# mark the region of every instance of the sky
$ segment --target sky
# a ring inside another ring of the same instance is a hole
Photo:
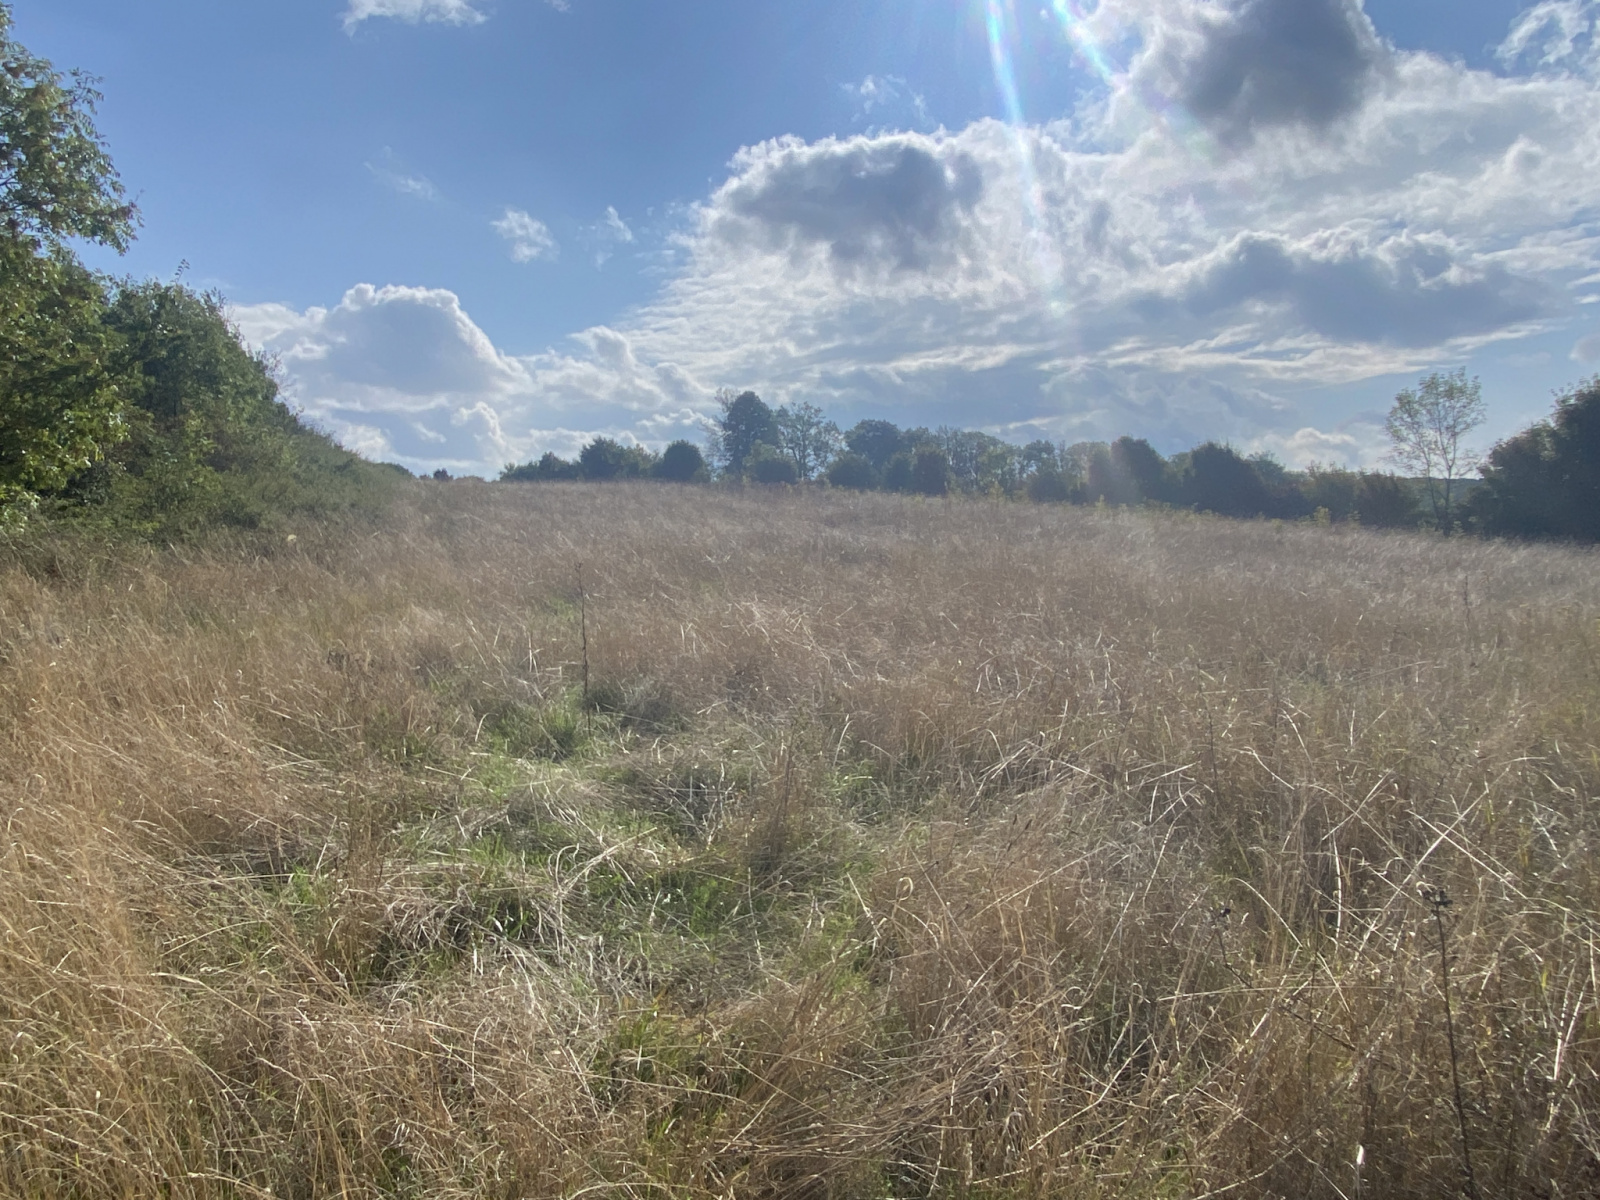
[[[244,337],[273,357],[286,400],[355,451],[417,469],[488,475],[551,450],[569,456],[597,433],[656,447],[701,435],[722,387],[819,405],[844,427],[863,417],[980,429],[1016,442],[1144,436],[1167,454],[1213,438],[1287,462],[1378,466],[1386,447],[1382,420],[1396,392],[1430,372],[1464,368],[1484,383],[1483,447],[1549,412],[1552,392],[1600,371],[1600,0],[811,0],[687,0],[14,0],[15,36],[33,52],[100,77],[99,125],[144,224],[129,254],[83,249],[97,268],[221,290]]]

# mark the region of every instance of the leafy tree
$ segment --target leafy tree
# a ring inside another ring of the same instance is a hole
[[[748,461],[747,467],[749,476],[757,483],[768,485],[794,484],[800,480],[799,472],[792,458],[766,443],[757,443]]]
[[[1128,502],[1117,476],[1108,445],[1102,441],[1076,443],[1066,450],[1064,457],[1070,468],[1070,472],[1076,479],[1075,498],[1084,503],[1124,503]]]
[[[104,325],[115,337],[128,436],[79,488],[85,499],[94,500],[117,522],[152,533],[179,534],[214,522],[252,528],[289,511],[326,511],[369,506],[379,501],[395,474],[364,463],[305,426],[279,399],[268,361],[248,351],[227,319],[221,296],[195,293],[179,284],[151,282],[123,287],[105,310]]]
[[[951,466],[946,452],[937,446],[925,445],[918,448],[912,458],[910,474],[910,490],[918,494],[932,496],[942,496],[948,493],[953,482]]]
[[[868,459],[860,453],[847,452],[836,457],[826,470],[825,477],[831,486],[855,490],[871,490],[879,485],[879,474]]]
[[[1452,527],[1454,517],[1453,492],[1456,481],[1465,477],[1477,466],[1478,458],[1463,444],[1468,435],[1486,420],[1480,382],[1462,369],[1448,374],[1432,373],[1421,380],[1418,387],[1398,393],[1385,425],[1393,446],[1391,461],[1424,479],[1435,527],[1443,531]]]
[[[14,517],[34,507],[40,494],[61,491],[77,475],[101,460],[106,448],[126,435],[114,360],[114,341],[102,321],[108,299],[98,281],[64,253],[37,254],[14,239],[0,237],[0,515],[12,510]]]
[[[1418,524],[1419,512],[1417,496],[1409,482],[1391,473],[1361,472],[1356,497],[1356,514],[1363,525],[1379,528],[1413,528]]]
[[[63,76],[11,38],[11,8],[0,3],[0,514],[32,508],[41,492],[55,491],[103,457],[106,447],[124,435],[120,396],[110,358],[113,347],[99,320],[106,303],[103,287],[76,263],[63,241],[77,236],[122,250],[130,240],[135,218],[92,121],[98,96],[86,75]]]
[[[914,452],[910,450],[901,450],[894,454],[885,466],[882,473],[882,486],[887,492],[909,492],[913,490],[913,476]]]
[[[899,427],[888,421],[873,419],[861,420],[844,435],[845,443],[851,452],[862,457],[876,470],[882,471],[896,454],[908,448],[905,437]]]
[[[580,478],[579,464],[561,458],[553,452],[547,452],[536,462],[530,462],[519,465],[508,464],[499,477],[502,482],[570,481]]]
[[[1053,463],[1046,463],[1028,474],[1026,485],[1026,493],[1029,499],[1037,503],[1057,503],[1069,501],[1073,495],[1073,482]]]
[[[1145,440],[1124,436],[1117,439],[1110,447],[1110,455],[1113,472],[1134,498],[1130,503],[1137,504],[1145,502],[1168,502],[1170,498],[1167,461]]]
[[[718,463],[725,475],[738,479],[745,475],[758,446],[777,447],[781,438],[775,414],[754,391],[747,391],[734,395],[726,391],[719,396],[723,414],[716,420],[715,437],[715,450]]]
[[[599,481],[642,478],[650,474],[655,464],[655,458],[650,452],[640,447],[624,445],[611,438],[597,436],[581,450],[578,462],[579,474],[583,479]]]
[[[827,418],[821,409],[808,402],[800,402],[790,406],[781,406],[774,415],[778,431],[778,448],[794,462],[799,480],[809,480],[833,458],[843,443],[843,437],[835,423]]]
[[[1495,446],[1482,469],[1483,482],[1469,500],[1469,509],[1484,532],[1527,537],[1555,537],[1600,542],[1600,377],[1593,378],[1558,396],[1552,417]]]
[[[77,237],[123,249],[131,239],[137,210],[125,201],[123,190],[93,120],[99,96],[92,78],[76,70],[63,78],[48,61],[34,56],[11,38],[11,6],[0,3],[0,221],[8,238],[58,245],[64,238]]]
[[[654,470],[654,477],[671,482],[702,482],[709,478],[709,470],[700,448],[693,443],[685,440],[677,440],[667,446]]]
[[[1180,483],[1180,495],[1184,503],[1199,510],[1232,517],[1247,518],[1266,514],[1272,506],[1272,497],[1253,464],[1229,447],[1209,441],[1189,452]]]

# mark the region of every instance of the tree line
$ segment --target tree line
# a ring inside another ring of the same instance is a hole
[[[1553,417],[1498,445],[1480,462],[1464,448],[1463,437],[1483,419],[1478,383],[1459,373],[1430,376],[1398,396],[1389,420],[1395,463],[1419,468],[1418,476],[1317,466],[1293,472],[1267,454],[1247,456],[1214,440],[1167,458],[1142,438],[1060,444],[1041,439],[1020,446],[977,430],[901,426],[869,418],[844,431],[817,406],[804,402],[772,408],[753,391],[719,394],[720,413],[708,429],[709,455],[687,440],[674,441],[662,454],[599,436],[570,461],[549,452],[536,462],[507,466],[499,478],[505,482],[635,479],[787,485],[813,483],[851,490],[875,490],[929,496],[960,494],[1053,503],[1168,506],[1239,518],[1314,519],[1392,528],[1464,529],[1505,536],[1600,540],[1600,378],[1559,396]],[[1480,479],[1464,478],[1467,467],[1477,467]]]

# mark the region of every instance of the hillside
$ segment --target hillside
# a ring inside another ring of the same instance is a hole
[[[0,767],[7,835],[0,853],[0,1192],[33,1196],[828,1196],[1580,1196],[1600,1190],[1600,1029],[1595,1018],[1600,758],[1600,558],[1593,551],[1161,513],[834,493],[755,493],[650,485],[403,483],[378,523],[304,525],[161,549],[41,532],[0,544]]]

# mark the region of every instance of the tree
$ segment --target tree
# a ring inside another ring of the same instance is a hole
[[[1600,377],[1593,378],[1558,396],[1552,417],[1495,446],[1482,469],[1483,482],[1467,503],[1476,523],[1484,532],[1524,537],[1555,537],[1600,542]]]
[[[843,437],[835,423],[828,419],[820,408],[808,402],[800,402],[790,406],[781,406],[774,415],[778,433],[778,447],[794,463],[799,480],[809,480],[833,458],[843,442]]]
[[[1184,502],[1200,511],[1207,511],[1230,517],[1247,518],[1262,515],[1271,507],[1272,497],[1254,465],[1229,447],[1209,441],[1189,452],[1180,485],[1180,494]]]
[[[63,238],[78,237],[124,249],[131,239],[137,211],[129,204],[92,118],[100,97],[93,78],[76,71],[63,78],[48,61],[32,55],[11,38],[11,7],[0,3],[0,218],[7,236],[59,245]]]
[[[848,451],[833,459],[824,474],[830,486],[855,490],[869,490],[879,485],[879,475],[869,460],[861,454]]]
[[[581,478],[578,464],[561,458],[553,452],[548,451],[536,462],[528,462],[520,465],[508,464],[499,476],[500,482],[524,482],[567,481]]]
[[[778,447],[780,435],[775,414],[752,390],[735,395],[726,390],[718,395],[723,414],[715,422],[715,456],[724,474],[734,478],[743,478],[758,446]]]
[[[709,478],[709,471],[703,455],[698,446],[686,440],[677,440],[667,446],[654,470],[654,477],[665,481],[682,483],[701,482]]]
[[[1166,460],[1146,440],[1123,436],[1111,445],[1110,452],[1113,469],[1120,478],[1127,481],[1135,498],[1132,503],[1165,502],[1169,497]]]
[[[124,249],[131,237],[136,211],[127,203],[92,118],[98,95],[90,78],[76,73],[66,78],[11,39],[11,8],[0,2],[0,512],[25,510],[101,459],[107,446],[124,436],[121,396],[112,375],[112,342],[99,322],[106,303],[104,288],[72,258],[64,239],[78,237]]]
[[[1453,526],[1453,491],[1455,483],[1477,466],[1478,458],[1464,444],[1464,439],[1486,419],[1479,379],[1470,380],[1463,369],[1448,374],[1432,373],[1421,380],[1417,388],[1398,392],[1385,425],[1393,446],[1389,458],[1404,469],[1423,478],[1436,528],[1445,532]]]
[[[611,438],[597,436],[580,451],[578,466],[581,477],[588,480],[606,481],[617,479],[635,479],[647,476],[651,473],[656,461],[652,453],[642,447],[625,445]]]
[[[11,239],[0,237],[0,518],[9,511],[15,520],[37,505],[38,495],[62,490],[77,475],[101,460],[106,448],[126,436],[121,393],[117,385],[113,340],[103,323],[107,300],[100,283],[74,261],[61,253],[41,255]]]
[[[875,419],[867,419],[859,422],[844,435],[849,450],[865,459],[875,470],[882,471],[896,454],[909,448],[901,430],[891,422]]]
[[[766,485],[776,485],[793,484],[799,481],[799,472],[792,458],[771,446],[764,443],[758,443],[750,456],[747,466],[749,475],[755,482]]]
[[[952,473],[949,458],[944,450],[934,445],[924,445],[917,448],[912,460],[911,467],[910,490],[919,494],[931,496],[943,496],[949,492],[952,481]]]

